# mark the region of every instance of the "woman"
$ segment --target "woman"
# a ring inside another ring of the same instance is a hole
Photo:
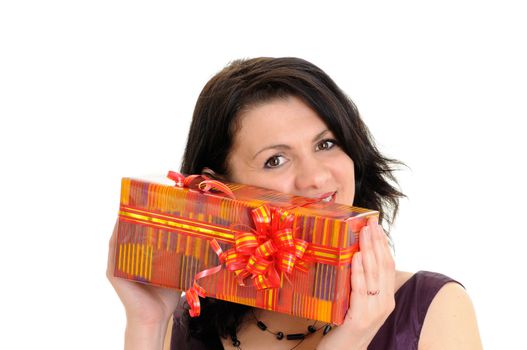
[[[361,252],[354,255],[352,263],[352,290],[350,298],[350,308],[342,325],[328,332],[313,321],[212,299],[203,300],[201,316],[193,319],[180,312],[176,313],[172,329],[172,349],[460,349],[480,349],[481,345],[473,308],[465,291],[458,283],[443,275],[428,272],[408,273],[395,270],[395,266],[382,225],[389,227],[396,215],[400,193],[393,185],[392,165],[397,162],[383,157],[376,148],[354,105],[322,70],[310,63],[296,58],[258,58],[233,62],[209,81],[200,95],[195,110],[181,169],[183,173],[203,173],[218,179],[259,186],[283,192],[379,210],[380,225],[371,219],[360,234]],[[109,278],[124,304],[127,313],[126,348],[161,349],[169,318],[176,309],[180,294],[172,291],[140,285],[112,277],[112,256],[109,260]],[[298,333],[309,334],[303,341],[279,339],[278,332],[285,334]],[[262,333],[261,324],[269,327]],[[306,331],[310,325],[315,332]]]

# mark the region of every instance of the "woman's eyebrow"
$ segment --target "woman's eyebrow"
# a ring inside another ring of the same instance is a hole
[[[320,133],[316,135],[313,139],[313,142],[315,142],[322,138],[325,134],[330,132],[330,130],[328,129],[323,130],[321,133]]]
[[[265,147],[256,153],[254,155],[252,159],[255,159],[258,155],[259,154],[267,150],[272,149],[284,149],[288,150],[292,148],[288,145],[284,144],[275,144],[277,145],[272,145]]]
[[[271,149],[290,150],[291,146],[284,144],[277,144],[275,145],[271,145],[263,148],[253,155],[252,159],[255,159],[258,155],[259,154],[267,150]],[[312,142],[315,142],[322,138],[325,134],[329,132],[329,130],[325,129],[314,137]]]

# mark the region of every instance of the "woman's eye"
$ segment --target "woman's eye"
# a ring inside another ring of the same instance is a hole
[[[285,157],[280,155],[276,155],[278,156],[273,156],[266,161],[265,164],[265,168],[275,168],[281,166],[285,161]]]
[[[322,141],[317,145],[316,149],[317,151],[322,150],[328,150],[332,148],[336,145],[336,141],[335,140],[327,139]]]

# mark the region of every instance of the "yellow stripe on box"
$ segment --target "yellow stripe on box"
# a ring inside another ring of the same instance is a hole
[[[189,213],[189,218],[186,219],[181,217],[176,217],[157,212],[153,212],[148,210],[143,210],[138,208],[121,205],[120,211],[128,212],[133,213],[139,215],[144,215],[148,217],[154,216],[161,219],[165,219],[169,221],[175,221],[180,222],[187,223],[195,227],[195,218],[193,217],[194,213]],[[208,227],[212,229],[222,229],[225,231],[231,231],[227,228],[219,227],[211,223],[201,222],[200,226]],[[201,217],[202,213],[198,213],[198,218]]]
[[[121,271],[122,271],[122,244],[120,244],[119,247],[119,251],[118,266],[118,270]]]
[[[339,258],[339,254],[329,253],[319,251],[309,250],[308,249],[308,254],[310,254],[314,255],[318,257],[322,257],[330,259],[335,259],[335,260]],[[340,255],[341,258],[343,258],[351,256],[351,254],[347,254],[343,255]]]
[[[121,201],[122,204],[127,205],[129,204],[129,197],[130,191],[131,179],[127,178],[123,178],[122,181]]]
[[[123,211],[119,211],[119,215],[141,221],[146,222],[150,222],[162,225],[191,231],[200,233],[206,235],[210,236],[214,236],[228,240],[232,240],[235,236],[231,233],[225,233],[213,230],[186,224],[180,223],[174,221],[161,219],[148,216]]]
[[[331,238],[331,246],[333,247],[337,247],[339,242],[338,241],[340,229],[340,221],[335,221],[333,227],[333,232]]]
[[[137,275],[138,265],[138,256],[137,252],[138,250],[138,246],[135,242],[133,245],[132,269],[132,273],[135,275]]]
[[[323,232],[322,243],[323,245],[327,245],[327,242],[329,238],[328,233],[328,229],[329,221],[326,219],[324,219],[323,224]]]
[[[126,273],[130,273],[130,267],[131,255],[130,257],[131,252],[130,243],[127,243],[126,246],[127,257],[126,266]]]
[[[137,251],[137,259],[138,257],[137,264],[138,267],[137,272],[137,276],[141,277],[142,279],[143,275],[143,272],[142,274],[143,269],[143,265],[144,259],[143,249],[144,245],[142,244],[138,244]]]
[[[152,269],[153,251],[153,246],[149,246],[148,249],[149,252],[148,257],[149,261],[148,259],[149,265],[148,280],[151,280],[152,273]]]

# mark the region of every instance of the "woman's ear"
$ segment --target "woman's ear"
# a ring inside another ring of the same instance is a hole
[[[202,169],[201,175],[202,175],[212,178],[210,179],[220,180],[224,180],[224,177],[218,174],[217,174],[211,169],[207,167],[206,167]]]

